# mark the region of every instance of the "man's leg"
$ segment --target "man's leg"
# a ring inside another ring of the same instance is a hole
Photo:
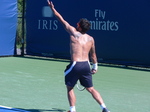
[[[86,88],[87,91],[90,92],[93,97],[100,105],[102,109],[102,112],[111,112],[107,110],[106,105],[105,105],[103,100],[100,94],[97,90],[94,89],[94,87],[89,87],[91,88]]]
[[[76,99],[73,88],[68,86],[65,87],[67,87],[67,91],[68,99],[70,106],[70,112],[75,112],[76,111],[75,108]]]
[[[90,92],[93,97],[100,105],[104,103],[104,102],[100,94],[97,90],[94,89],[94,87],[89,87],[91,88],[86,88],[87,91]]]

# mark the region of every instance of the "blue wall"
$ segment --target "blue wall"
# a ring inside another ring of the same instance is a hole
[[[115,63],[131,65],[131,64],[144,65],[150,65],[150,50],[149,52],[150,44],[150,13],[149,15],[150,7],[150,1],[146,0],[134,0],[130,1],[124,0],[117,0],[113,1],[107,0],[104,1],[100,0],[85,1],[79,0],[64,0],[63,1],[57,0],[53,1],[56,8],[64,18],[68,22],[75,27],[80,18],[86,18],[90,21],[92,25],[91,30],[87,33],[95,38],[96,44],[97,55],[99,62]],[[47,4],[46,0],[37,2],[34,0],[27,0],[27,13],[26,17],[27,23],[27,54],[33,55],[63,57],[69,57],[69,36],[62,26],[53,15]]]
[[[0,0],[0,56],[14,55],[15,41],[16,34],[17,22],[17,0]]]

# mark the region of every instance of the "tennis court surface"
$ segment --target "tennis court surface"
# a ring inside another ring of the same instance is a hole
[[[30,57],[1,57],[0,60],[0,112],[66,112],[69,110],[69,106],[66,93],[66,88],[64,84],[64,77],[63,72],[65,68],[69,61],[65,60],[59,60],[46,58]],[[98,73],[93,76],[94,85],[96,89],[100,92],[104,100],[106,105],[110,110],[112,112],[150,112],[150,71],[147,69],[123,68],[119,66],[114,66],[104,65],[100,64]],[[81,92],[75,88],[75,92],[77,100],[76,106],[77,112],[101,112],[99,105],[95,102],[90,94],[85,90]]]

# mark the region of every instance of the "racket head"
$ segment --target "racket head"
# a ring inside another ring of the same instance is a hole
[[[76,86],[79,91],[83,91],[85,88],[85,87],[81,85],[80,81],[78,79]]]

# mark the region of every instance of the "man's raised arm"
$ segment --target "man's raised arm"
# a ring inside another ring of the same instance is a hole
[[[53,3],[51,1],[47,0],[48,4],[56,17],[62,24],[68,33],[72,33],[72,30],[75,28],[73,27],[66,21],[64,19],[57,11],[54,7]]]

